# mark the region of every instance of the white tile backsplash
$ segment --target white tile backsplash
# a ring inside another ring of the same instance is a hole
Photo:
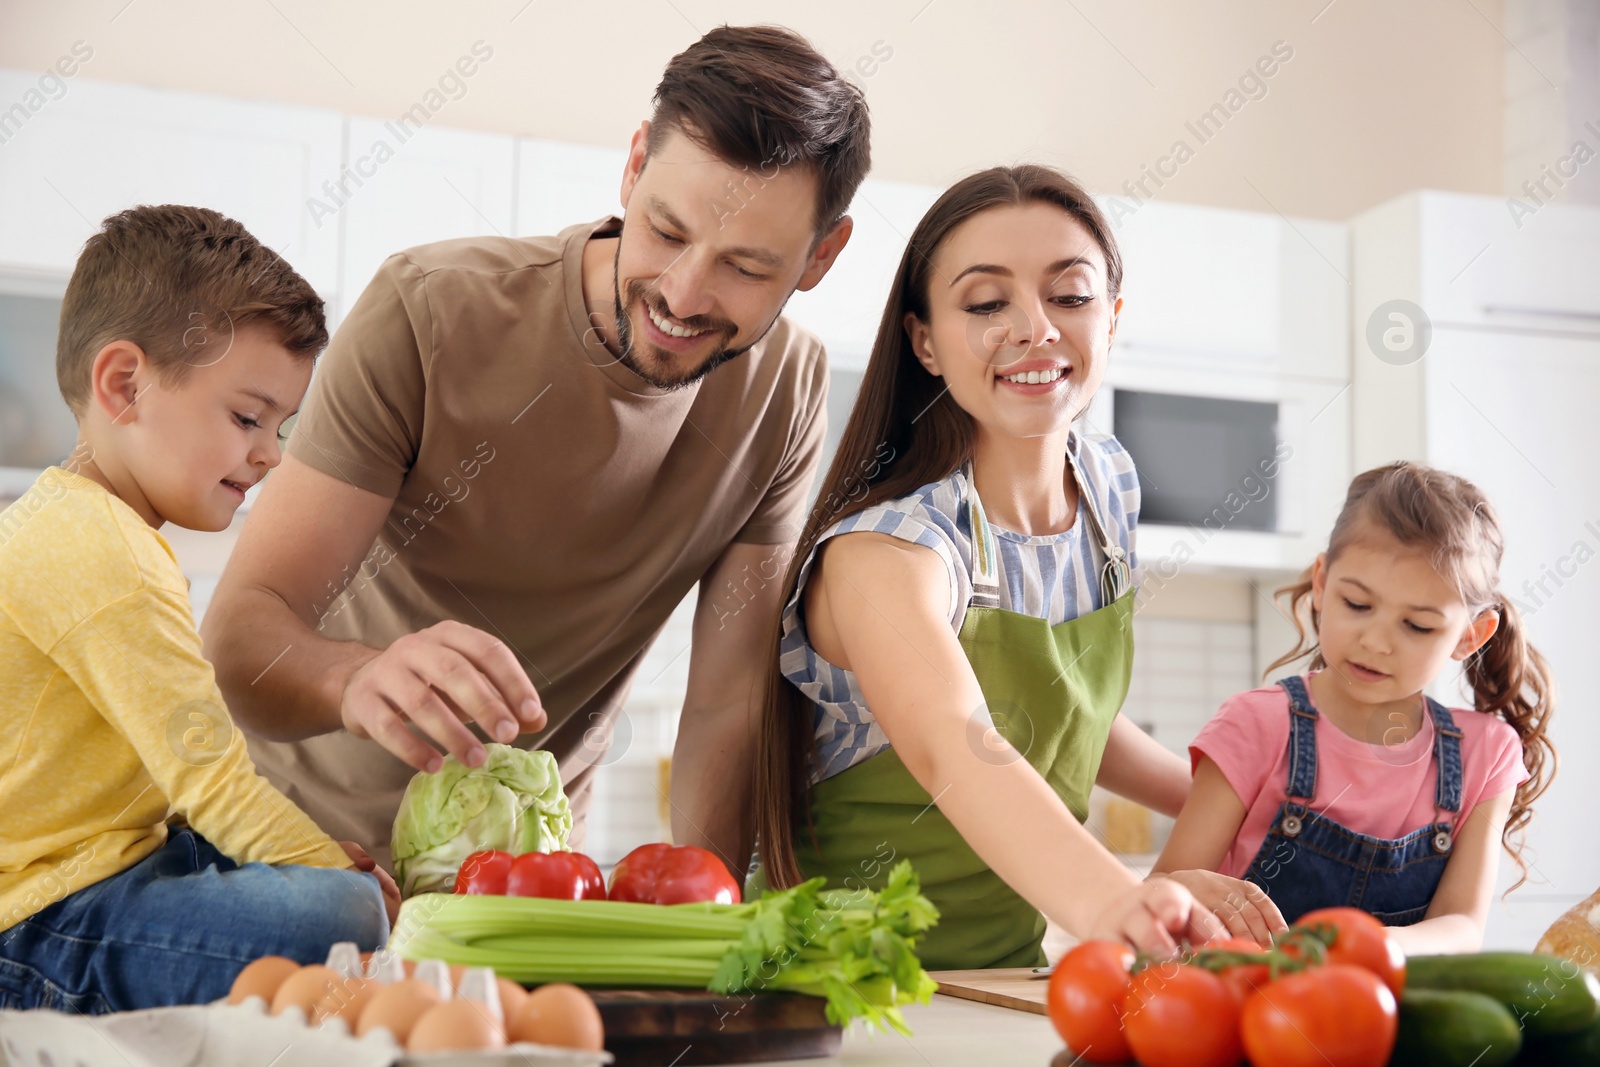
[[[662,817],[661,761],[671,757],[678,721],[687,687],[694,610],[699,592],[695,586],[675,610],[641,664],[624,708],[630,733],[624,753],[616,743],[608,763],[597,769],[585,850],[603,865],[613,864],[637,845],[668,839],[670,827]]]
[[[1185,754],[1189,742],[1225,698],[1234,693],[1254,687],[1253,630],[1251,622],[1193,619],[1134,617],[1135,653],[1132,681],[1124,712],[1131,720],[1149,728],[1156,739],[1175,753]]]

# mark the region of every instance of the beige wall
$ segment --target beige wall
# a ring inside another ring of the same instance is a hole
[[[83,39],[94,51],[79,76],[393,117],[419,101],[453,62],[481,39],[494,54],[435,119],[438,124],[620,146],[647,111],[651,90],[666,59],[719,22],[779,22],[801,31],[841,67],[889,53],[860,78],[874,110],[875,177],[940,184],[981,165],[1026,159],[1051,162],[1075,172],[1095,191],[1117,194],[1184,139],[1193,153],[1154,194],[1169,200],[1341,219],[1408,189],[1427,187],[1493,194],[1501,192],[1503,49],[1500,0],[1219,0],[1213,3],[1010,0],[637,0],[584,3],[514,0],[478,3],[269,0],[211,3],[194,0],[0,0],[0,66],[43,69]],[[1204,144],[1184,126],[1218,103],[1279,40],[1294,54]]]

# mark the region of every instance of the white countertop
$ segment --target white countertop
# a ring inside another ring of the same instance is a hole
[[[840,1054],[829,1058],[774,1061],[772,1067],[820,1067],[831,1064],[868,1065],[884,1067],[968,1067],[974,1064],[1015,1065],[1032,1064],[1045,1067],[1066,1047],[1046,1016],[936,994],[929,1005],[911,1005],[903,1010],[913,1035],[908,1038],[892,1032],[869,1035],[859,1023],[845,1034]]]

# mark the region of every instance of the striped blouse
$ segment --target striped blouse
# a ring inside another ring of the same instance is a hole
[[[852,515],[825,530],[803,566],[796,593],[784,609],[779,660],[784,676],[813,702],[820,765],[813,781],[828,779],[890,746],[866,704],[854,675],[823,660],[809,644],[801,608],[802,595],[818,550],[830,538],[849,532],[878,532],[930,548],[943,560],[949,581],[952,628],[959,633],[972,592],[972,544],[964,473],[959,470],[942,480],[924,486],[908,496],[888,501]],[[1072,528],[1060,534],[1026,536],[989,524],[999,546],[1000,608],[1047,619],[1053,625],[1101,608],[1098,575],[1103,558],[1081,500]],[[1071,442],[1084,477],[1100,504],[1109,535],[1117,538],[1135,566],[1134,533],[1140,501],[1138,480],[1131,457],[1113,436],[1084,438],[1074,433]]]

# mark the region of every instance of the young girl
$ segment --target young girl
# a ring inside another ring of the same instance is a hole
[[[1169,950],[1177,937],[1216,932],[1216,918],[1174,879],[1142,882],[1080,826],[1095,782],[1163,811],[1177,812],[1188,789],[1188,767],[1118,714],[1127,690],[1132,650],[1130,568],[1139,489],[1129,456],[1113,438],[1086,439],[1072,430],[1103,378],[1120,300],[1121,261],[1104,216],[1076,183],[1047,167],[1025,166],[987,170],[957,183],[928,211],[909,241],[852,416],[792,566],[768,688],[757,788],[761,869],[751,888],[823,875],[833,884],[879,886],[898,859],[910,859],[943,917],[918,951],[930,969],[1041,964],[1045,913],[1078,936],[1121,938],[1150,951]],[[1243,883],[1202,874],[1183,879],[1203,897],[1238,896]]]
[[[1393,927],[1408,952],[1474,951],[1481,943],[1502,841],[1526,872],[1515,837],[1529,820],[1531,804],[1549,784],[1551,684],[1543,658],[1526,642],[1518,612],[1497,587],[1504,538],[1492,508],[1473,484],[1448,473],[1401,461],[1356,477],[1325,551],[1297,583],[1281,589],[1302,639],[1268,671],[1313,652],[1309,672],[1227,700],[1190,747],[1195,784],[1155,870],[1204,866],[1264,887],[1289,922],[1315,907],[1345,905],[1363,908]],[[1475,709],[1447,709],[1422,693],[1453,661],[1464,662]],[[1309,599],[1311,637],[1301,616]]]

